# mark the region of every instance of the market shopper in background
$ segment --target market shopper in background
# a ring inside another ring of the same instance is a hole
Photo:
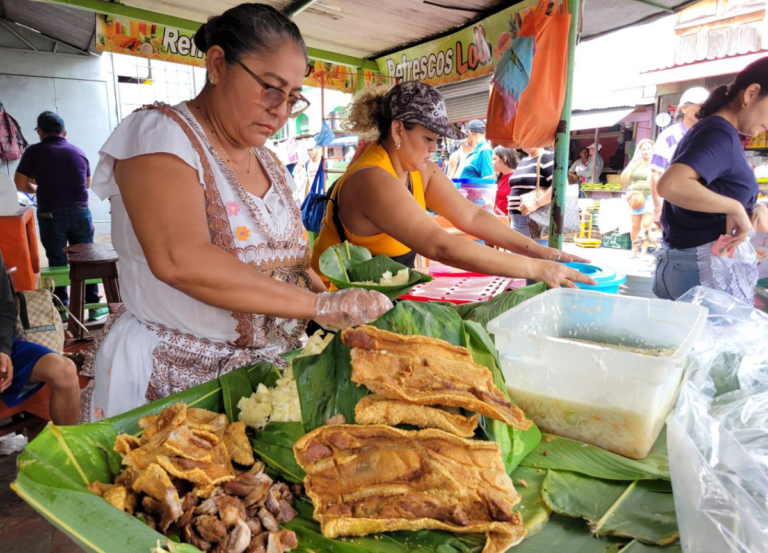
[[[322,160],[322,148],[318,146],[314,138],[310,138],[307,143],[307,152],[309,158],[305,164],[305,170],[306,180],[305,184],[304,199],[308,196],[310,190],[313,184]]]
[[[359,289],[330,293],[309,266],[309,252],[303,234],[300,212],[291,195],[296,183],[265,145],[269,137],[309,106],[301,93],[307,57],[305,44],[296,25],[272,7],[258,4],[243,4],[212,18],[197,31],[193,41],[206,56],[207,82],[198,97],[175,106],[148,106],[124,119],[102,148],[100,162],[94,174],[94,193],[111,200],[113,244],[120,257],[120,284],[124,307],[96,340],[83,369],[93,380],[83,395],[83,420],[95,420],[115,415],[263,360],[282,364],[280,354],[299,347],[309,318],[332,330],[375,320],[393,305],[384,295]]]
[[[54,112],[46,111],[38,116],[36,130],[41,142],[30,146],[26,149],[18,165],[14,179],[17,189],[22,192],[37,194],[37,214],[40,236],[50,267],[68,266],[67,256],[62,250],[68,245],[94,243],[94,230],[90,211],[88,207],[88,192],[91,182],[91,173],[88,160],[83,150],[65,140],[67,135],[64,120]],[[88,284],[85,291],[85,303],[100,303],[97,284]],[[67,287],[55,288],[55,294],[66,306],[69,302]],[[106,309],[90,310],[89,319],[95,320],[108,314]]]
[[[72,361],[38,344],[13,338],[16,322],[16,310],[6,269],[0,252],[0,398],[7,407],[14,407],[25,401],[37,392],[44,384],[48,384],[51,392],[50,401],[50,412],[53,422],[58,425],[74,425],[78,423],[80,412],[80,390],[76,366]]]
[[[351,106],[349,120],[343,125],[349,133],[375,140],[337,182],[327,208],[321,231],[314,245],[312,265],[318,271],[320,257],[329,248],[344,241],[367,248],[374,255],[386,255],[412,268],[417,255],[468,271],[548,282],[551,287],[574,286],[573,281],[592,282],[581,274],[557,262],[579,260],[561,251],[541,246],[511,229],[490,212],[481,208],[461,195],[452,182],[429,158],[436,150],[438,136],[458,139],[463,137],[448,121],[444,99],[434,87],[414,80],[395,85],[390,91],[369,90],[360,95]],[[487,243],[523,255],[513,255],[449,233],[426,212],[428,208],[444,217],[458,229]]]
[[[743,69],[731,85],[718,87],[701,106],[700,120],[680,142],[671,165],[658,181],[658,192],[665,199],[662,216],[664,244],[657,257],[654,286],[654,293],[661,298],[676,299],[698,284],[725,291],[751,306],[758,274],[754,249],[747,240],[753,228],[758,233],[768,232],[768,207],[756,203],[759,188],[755,175],[746,158],[740,135],[754,136],[768,129],[768,57],[764,57]]]
[[[524,148],[526,155],[519,163],[516,169],[509,179],[510,191],[508,203],[508,211],[510,216],[512,228],[524,236],[530,237],[528,214],[551,203],[551,187],[554,169],[554,152],[544,148]],[[536,191],[538,183],[538,189],[544,193],[535,200],[524,203],[523,196]]]
[[[502,146],[498,146],[494,149],[493,158],[493,167],[497,177],[497,189],[495,199],[495,214],[504,216],[508,215],[508,197],[511,191],[509,179],[518,165],[518,157],[514,150]]]
[[[628,197],[632,211],[632,217],[631,238],[634,258],[636,255],[638,246],[647,238],[653,223],[654,205],[650,185],[650,165],[654,144],[651,139],[644,139],[638,142],[632,159],[622,173],[621,178],[623,184],[629,184]],[[635,198],[643,203],[637,207],[631,206]]]
[[[475,178],[475,179],[492,177],[494,173],[492,160],[493,150],[485,138],[485,122],[478,120],[472,120],[466,125],[467,137],[467,141],[472,150],[467,156],[464,168],[459,174],[460,178]]]
[[[701,87],[695,87],[685,91],[681,97],[674,123],[660,134],[656,140],[651,162],[651,192],[654,203],[654,221],[660,222],[663,201],[657,190],[657,184],[661,176],[670,165],[679,143],[685,135],[698,121],[701,104],[707,100],[709,92]]]
[[[450,155],[446,175],[451,179],[460,177],[466,164],[467,157],[473,149],[467,139],[463,139],[458,148]]]
[[[569,181],[580,184],[587,182],[587,178],[589,169],[590,153],[589,149],[585,147],[580,149],[579,153],[579,157],[571,166],[569,170]]]
[[[601,177],[604,167],[604,161],[599,152],[602,148],[602,145],[598,143],[593,143],[588,148],[589,156],[587,166],[586,182],[591,183],[597,183],[601,182]]]

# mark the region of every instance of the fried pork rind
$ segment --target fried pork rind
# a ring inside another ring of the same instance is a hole
[[[180,458],[169,458],[161,455],[158,459],[158,464],[170,474],[174,477],[189,481],[200,486],[209,486],[229,481],[235,477],[234,473],[227,465],[200,462],[192,460]]]
[[[241,465],[250,466],[254,464],[255,460],[252,447],[246,435],[246,426],[244,422],[239,421],[229,424],[226,428],[225,434],[223,442],[231,460]]]
[[[401,530],[437,529],[461,533],[485,533],[489,536],[483,553],[501,553],[521,541],[525,535],[520,515],[513,512],[513,507],[520,499],[505,468],[498,445],[493,442],[466,440],[439,430],[405,431],[382,425],[332,425],[318,428],[299,439],[293,448],[297,461],[307,473],[304,484],[314,507],[314,518],[320,522],[323,535],[329,538]]]
[[[89,484],[86,488],[90,491],[96,495],[100,497],[104,497],[104,495],[109,489],[113,487],[113,484],[106,484],[98,481],[94,481]]]
[[[188,408],[186,416],[186,425],[196,431],[202,431],[209,432],[215,435],[221,440],[223,438],[227,423],[226,415],[216,413],[202,409],[196,408]]]
[[[479,421],[479,415],[466,416],[452,413],[438,407],[414,404],[387,398],[378,394],[372,394],[362,398],[355,407],[355,423],[364,425],[383,424],[394,426],[402,424],[408,424],[422,428],[436,428],[466,438],[473,437]]]
[[[373,392],[389,398],[424,405],[434,405],[463,408],[486,416],[526,431],[532,424],[495,384],[491,372],[485,367],[474,363],[468,349],[454,346],[445,341],[423,336],[405,336],[365,325],[342,332],[344,344],[352,348],[351,355],[353,369],[351,381],[366,387]]]
[[[153,463],[147,469],[140,473],[133,483],[133,491],[137,493],[143,493],[160,502],[166,509],[171,520],[175,520],[183,514],[180,501],[177,490],[173,485],[167,473],[160,465]]]
[[[209,484],[211,485],[197,485],[192,489],[192,493],[196,496],[204,499],[210,497],[217,485]]]
[[[165,409],[158,417],[155,422],[153,435],[150,439],[153,445],[158,446],[163,445],[173,431],[185,422],[187,413],[187,407],[185,403],[179,402]]]
[[[171,454],[165,446],[157,447],[151,442],[147,442],[141,447],[133,450],[127,455],[123,457],[123,464],[128,467],[136,471],[142,471],[146,469],[152,464],[157,462],[158,456]]]
[[[139,427],[143,429],[142,438],[142,442],[146,442],[151,440],[154,436],[156,431],[155,429],[155,425],[160,415],[149,415],[144,417],[139,418],[138,423]]]
[[[142,443],[141,439],[135,436],[128,434],[119,434],[116,439],[114,449],[115,451],[125,457],[132,451],[141,447]]]
[[[218,443],[218,438],[212,434],[207,432],[203,433],[211,438],[207,439],[195,434],[189,427],[182,425],[172,431],[162,446],[172,455],[188,459],[209,463],[213,462],[214,452],[214,448]]]
[[[134,512],[137,501],[137,495],[124,486],[119,485],[115,485],[104,493],[103,498],[109,503],[115,507],[132,515]]]

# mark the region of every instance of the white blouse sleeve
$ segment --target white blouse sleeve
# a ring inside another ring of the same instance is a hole
[[[189,139],[179,124],[156,109],[145,109],[134,112],[121,122],[104,144],[100,151],[100,158],[93,177],[92,190],[100,199],[104,200],[120,194],[119,189],[114,177],[114,166],[116,161],[154,153],[168,153],[178,157],[191,167],[197,170],[199,182],[205,187],[202,164]]]

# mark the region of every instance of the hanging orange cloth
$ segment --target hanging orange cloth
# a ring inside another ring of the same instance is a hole
[[[535,36],[535,46],[529,83],[520,96],[514,118],[508,123],[509,101],[505,107],[505,96],[495,83],[488,106],[486,138],[491,141],[509,148],[524,148],[545,147],[553,144],[561,116],[567,83],[568,45],[571,17],[567,0],[555,0],[551,14],[547,15],[548,0],[540,0],[539,4],[524,19],[518,36]]]

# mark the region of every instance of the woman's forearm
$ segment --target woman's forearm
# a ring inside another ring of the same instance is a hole
[[[308,290],[280,282],[262,273],[212,244],[200,244],[191,246],[187,245],[167,251],[167,255],[160,261],[149,260],[150,268],[155,276],[172,287],[210,306],[243,313],[256,313],[284,318],[312,319],[315,315],[316,295]]]
[[[688,166],[673,165],[661,176],[656,187],[659,195],[666,200],[675,205],[686,209],[705,213],[730,214],[743,210],[743,206],[737,201],[717,193],[702,185],[698,180],[697,176]]]
[[[535,261],[523,255],[516,255],[482,245],[462,237],[447,235],[436,248],[435,255],[430,256],[436,261],[467,271],[516,278],[534,279],[535,275],[534,267]],[[530,239],[521,236],[525,241]],[[535,242],[531,241],[535,247]]]
[[[478,208],[466,228],[460,228],[463,232],[481,239],[489,244],[530,257],[538,258],[539,245],[531,239],[517,232],[486,210]]]

